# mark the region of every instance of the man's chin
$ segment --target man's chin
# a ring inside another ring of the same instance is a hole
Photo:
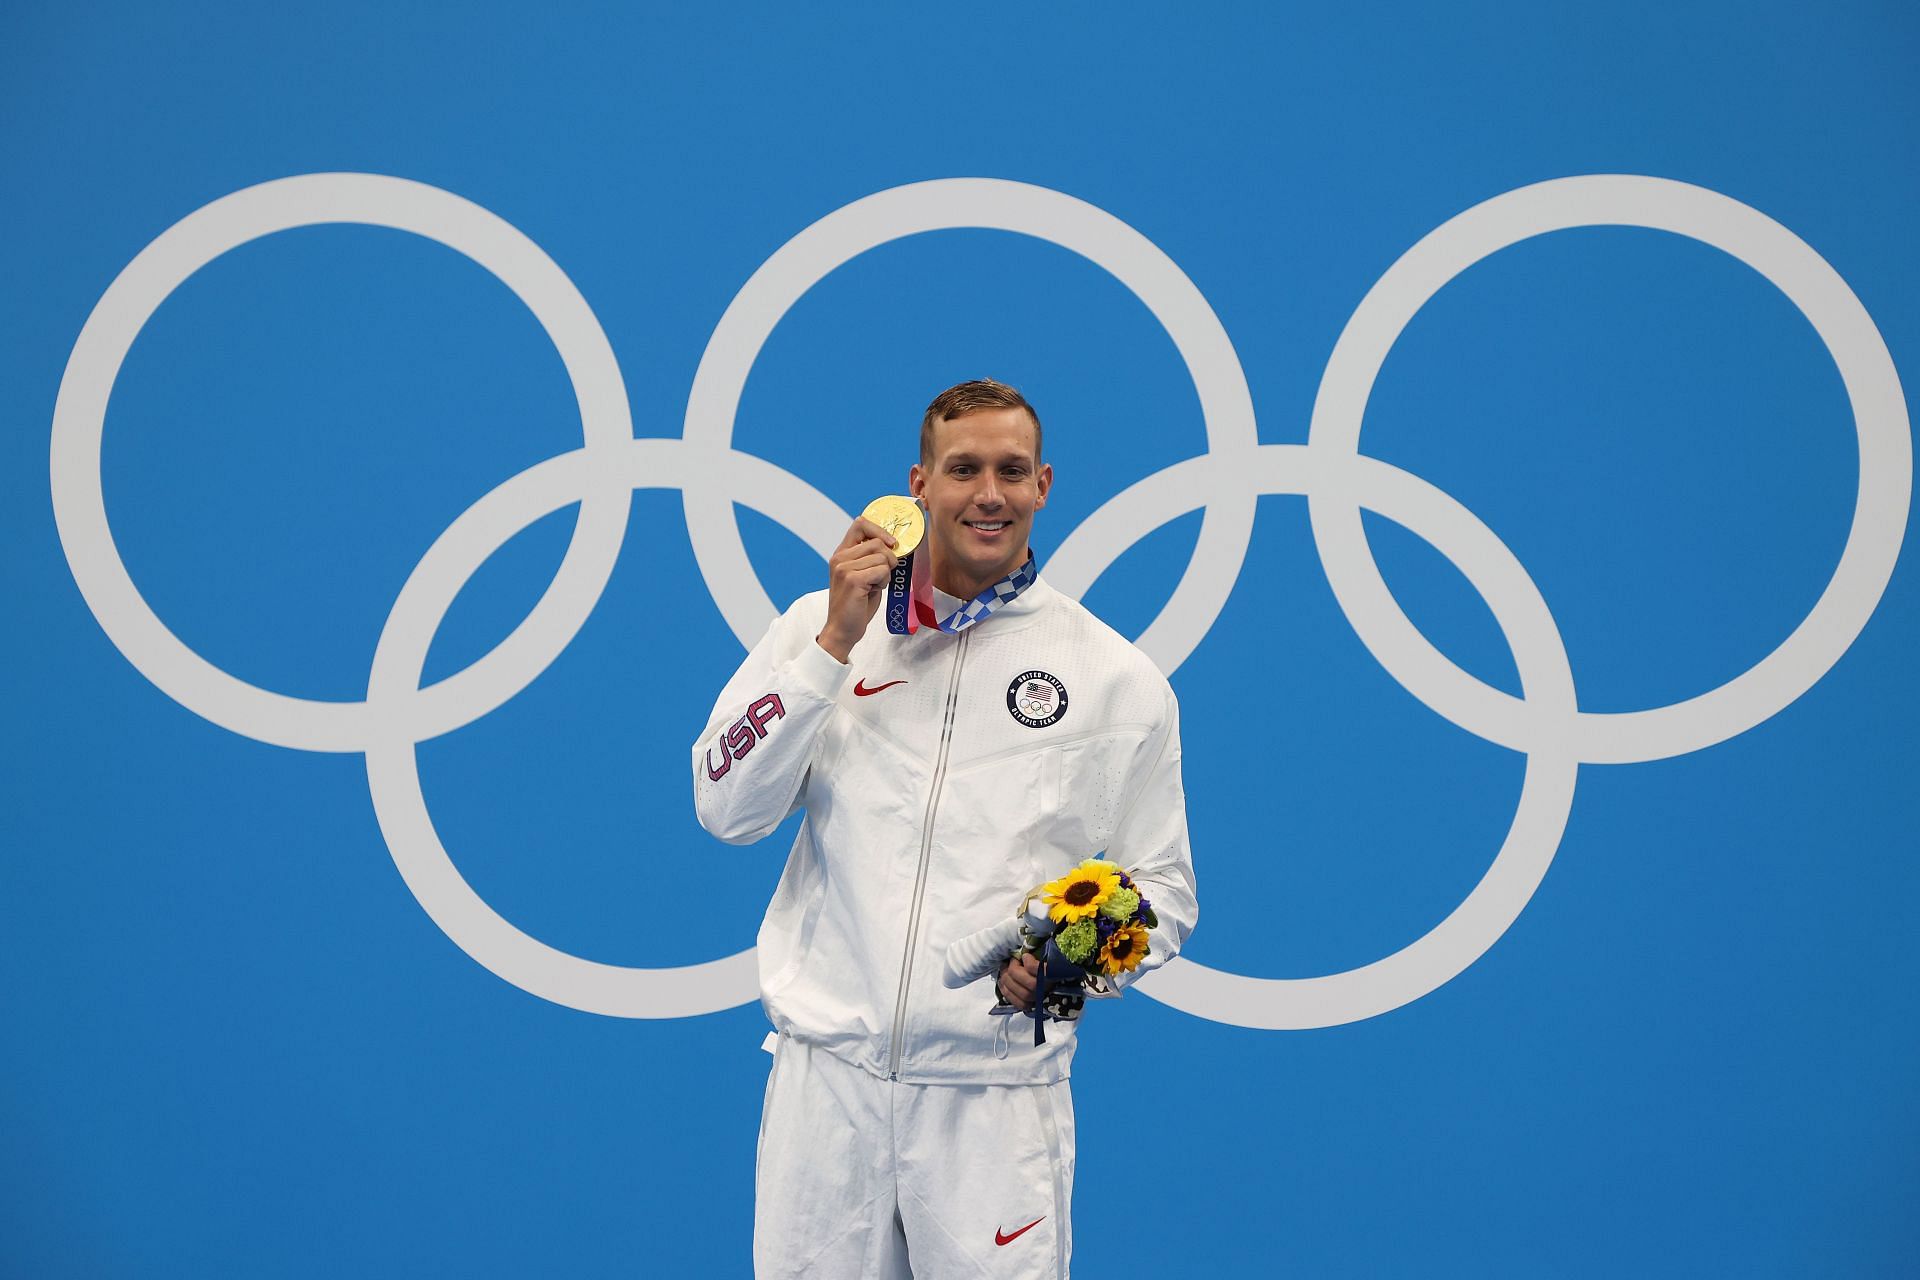
[[[963,576],[989,585],[1018,570],[1026,557],[1026,549],[1023,543],[1016,553],[988,556],[953,555],[947,558],[950,564]]]
[[[973,576],[985,582],[996,582],[1019,569],[1025,558],[1025,550],[1024,545],[1017,554],[998,556],[970,565],[969,569]]]

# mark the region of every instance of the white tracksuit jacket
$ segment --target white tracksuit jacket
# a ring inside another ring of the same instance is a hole
[[[844,666],[815,642],[827,616],[827,592],[805,595],[774,623],[725,687],[691,755],[696,808],[703,827],[730,844],[758,841],[800,807],[805,817],[757,938],[762,1004],[777,1029],[884,1077],[912,1083],[1035,1084],[1067,1078],[1075,1045],[1074,1022],[1048,1022],[1045,1046],[1033,1046],[1030,1020],[1018,1017],[996,1050],[991,981],[952,991],[941,980],[948,943],[1013,914],[1026,891],[1097,855],[1126,867],[1158,914],[1147,961],[1120,986],[1175,955],[1196,922],[1197,904],[1181,779],[1177,703],[1166,680],[1139,649],[1041,579],[958,637],[926,628],[911,637],[889,634],[881,608]]]

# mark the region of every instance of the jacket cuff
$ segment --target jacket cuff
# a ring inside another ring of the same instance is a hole
[[[798,684],[825,700],[833,700],[852,672],[851,663],[842,664],[822,647],[815,638],[809,636],[803,648],[790,665],[791,676]]]

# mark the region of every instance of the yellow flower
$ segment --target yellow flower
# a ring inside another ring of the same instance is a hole
[[[1148,930],[1141,924],[1127,924],[1115,928],[1101,948],[1099,954],[1100,969],[1105,974],[1110,976],[1136,969],[1149,950]]]
[[[1068,874],[1043,886],[1042,897],[1053,922],[1065,924],[1092,917],[1120,886],[1119,878],[1120,870],[1115,864],[1097,859],[1090,859]]]

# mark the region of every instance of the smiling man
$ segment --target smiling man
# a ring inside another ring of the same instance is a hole
[[[954,597],[969,599],[1025,562],[1034,514],[1044,506],[1052,481],[1052,467],[1040,461],[1041,433],[1037,418],[1025,405],[989,405],[962,411],[953,418],[935,416],[938,400],[922,422],[921,461],[910,469],[908,486],[927,514],[935,586]],[[999,384],[964,384],[945,395],[962,403],[975,398],[1018,397],[1011,387],[996,395]]]
[[[726,686],[692,752],[695,805],[704,828],[731,844],[760,840],[797,809],[806,813],[757,939],[762,1004],[776,1030],[757,1153],[754,1255],[757,1276],[1067,1276],[1076,1129],[1068,1083],[1077,1024],[1060,1022],[1042,1045],[1009,1031],[982,985],[950,991],[941,980],[947,945],[1015,914],[1028,891],[1098,854],[1125,867],[1160,919],[1141,967],[1114,980],[1121,988],[1178,953],[1198,915],[1181,780],[1177,705],[1168,682],[1136,648],[1037,575],[1028,537],[1052,485],[1037,414],[1014,388],[985,379],[947,389],[926,410],[908,488],[925,512],[923,626],[889,628],[882,605],[898,561],[894,536],[866,518],[855,520],[830,559],[828,589],[803,597],[775,622]],[[1004,1002],[1031,1011],[1037,988],[1031,959],[1002,965],[996,987]]]

